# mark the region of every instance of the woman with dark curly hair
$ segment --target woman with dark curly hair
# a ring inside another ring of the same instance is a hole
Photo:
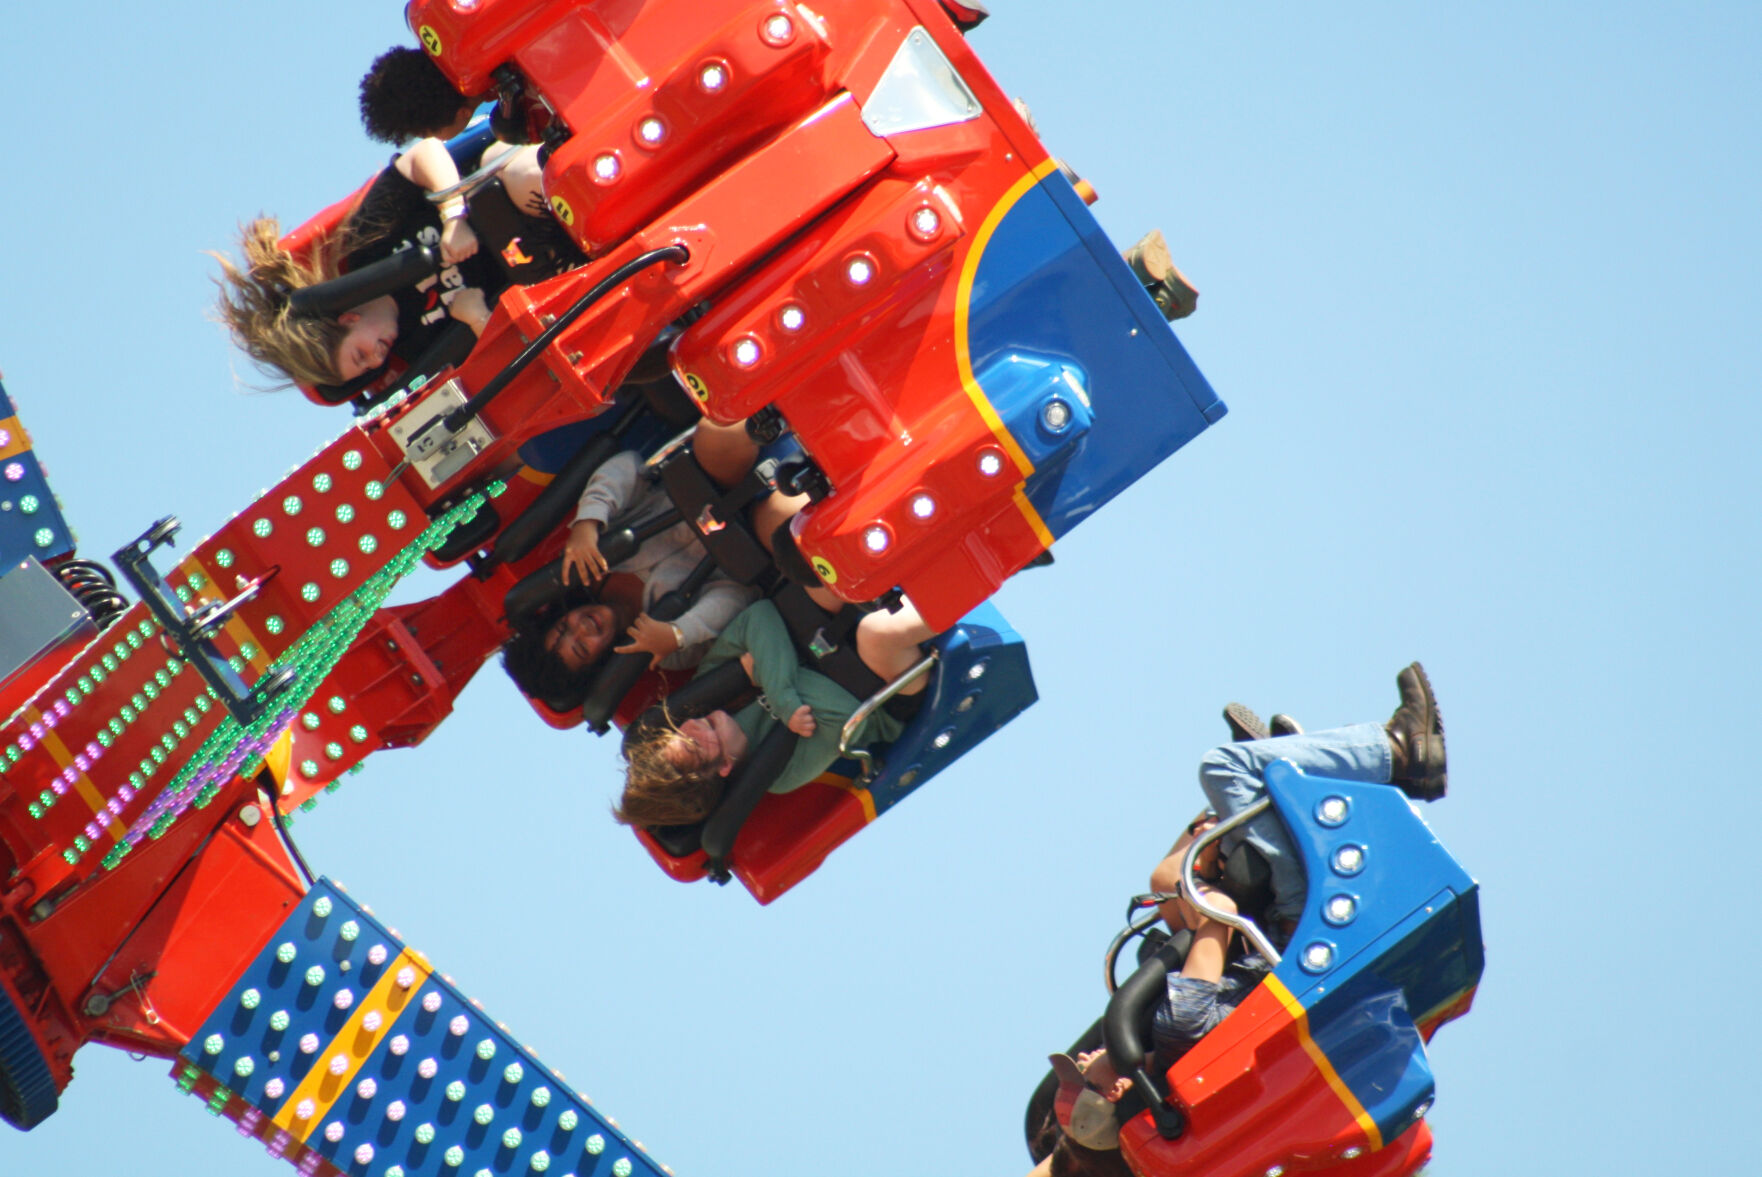
[[[407,46],[394,46],[374,60],[359,86],[359,107],[365,131],[370,139],[393,146],[424,137],[449,138],[463,130],[478,102],[460,93],[425,51]]]

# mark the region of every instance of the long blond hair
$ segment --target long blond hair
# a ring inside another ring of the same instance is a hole
[[[276,218],[262,216],[240,227],[240,251],[245,264],[243,269],[222,254],[214,253],[223,271],[215,280],[220,292],[216,311],[242,350],[264,371],[307,386],[342,383],[334,356],[347,330],[332,317],[293,314],[289,304],[292,292],[337,277],[347,242],[322,239],[315,243],[308,261],[302,262],[280,245],[282,233]]]
[[[667,757],[667,746],[676,738],[684,738],[675,725],[672,716],[664,712],[660,722],[637,723],[628,734],[623,752],[627,767],[626,784],[618,804],[613,809],[613,818],[621,824],[646,827],[688,824],[704,820],[720,804],[727,784],[714,763],[682,770]]]

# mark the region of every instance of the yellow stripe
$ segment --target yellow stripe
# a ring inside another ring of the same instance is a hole
[[[998,225],[1015,203],[1057,167],[1056,161],[1049,158],[1015,183],[988,214],[975,235],[974,242],[964,261],[956,294],[954,339],[957,364],[963,388],[1001,446],[1018,468],[1024,480],[1033,473],[1033,465],[1010,434],[978,382],[972,367],[969,334],[969,310],[972,289],[982,255]],[[1055,539],[1036,509],[1018,486],[1014,499],[1015,505],[1044,547],[1051,548]]]
[[[1045,548],[1053,547],[1055,539],[1041,517],[1026,496],[1022,488],[1018,487],[1014,494],[1014,501],[1018,509],[1034,531],[1037,538]]]
[[[516,475],[526,481],[541,487],[545,486],[554,480],[555,474],[540,471],[530,466],[522,466]]]
[[[970,299],[978,267],[990,238],[1013,205],[1056,167],[1056,162],[1048,159],[1015,183],[989,212],[975,235],[973,244],[964,260],[956,294],[954,337],[957,365],[963,388],[974,406],[1025,479],[1033,473],[1033,465],[1010,434],[978,383],[972,367],[969,336]]]
[[[292,772],[292,757],[294,729],[290,724],[264,754],[264,770],[269,773],[274,783],[273,793],[278,809],[285,795],[284,790]]]
[[[1292,1017],[1294,1026],[1301,1044],[1323,1077],[1366,1136],[1371,1152],[1383,1148],[1383,1139],[1376,1124],[1350,1089],[1340,1077],[1323,1050],[1314,1041],[1309,1031],[1307,1012],[1276,975],[1269,975],[1264,983]]]
[[[835,786],[842,789],[854,797],[863,808],[865,824],[873,822],[877,816],[873,796],[870,790],[856,785],[848,778],[832,772],[828,772],[817,778],[817,782]]]
[[[90,808],[94,816],[104,818],[102,824],[113,840],[120,840],[126,831],[116,816],[109,813],[104,799],[88,776],[79,772],[73,788]],[[73,757],[55,731],[44,724],[43,729],[44,733],[39,743],[48,752],[61,768],[65,769],[74,765]],[[34,707],[27,710],[25,717],[26,724],[41,721],[42,713]]]
[[[16,415],[0,419],[0,429],[10,435],[10,440],[0,448],[0,459],[10,458],[31,448],[31,439]]]
[[[260,675],[272,664],[268,652],[239,612],[235,611],[224,623],[222,631],[232,638],[241,654],[248,644],[256,653],[247,661]],[[192,555],[179,564],[178,568],[187,578],[198,577],[204,585],[211,586],[223,603],[231,598],[231,593],[196,556]]]
[[[303,1142],[317,1132],[336,1101],[352,1088],[355,1074],[383,1040],[390,1035],[399,1016],[413,1002],[432,971],[424,957],[407,948],[389,965],[378,983],[359,1004],[340,1032],[321,1049],[311,1070],[271,1119],[274,1124]],[[405,965],[416,969],[417,981],[407,989],[397,986],[396,976]],[[317,1108],[309,1119],[296,1122],[294,1114],[301,1101],[310,1098]],[[328,1062],[339,1053],[350,1061],[343,1075],[333,1075]],[[379,1030],[369,1031],[362,1024],[372,1011],[383,1015]]]

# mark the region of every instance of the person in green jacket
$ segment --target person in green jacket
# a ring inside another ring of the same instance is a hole
[[[705,819],[721,800],[726,781],[749,751],[781,723],[802,738],[769,790],[786,793],[819,777],[838,757],[843,727],[861,702],[831,679],[800,664],[781,615],[769,600],[760,600],[736,616],[711,647],[696,673],[700,676],[737,658],[760,693],[758,699],[733,713],[717,710],[704,717],[633,726],[626,740],[627,779],[613,817],[624,824],[642,826],[682,825]],[[856,629],[857,653],[872,672],[890,683],[922,658],[920,644],[935,635],[908,602],[894,612],[878,611],[865,616]],[[920,676],[865,719],[855,733],[854,746],[863,747],[895,740],[905,728],[902,712],[915,707],[928,681]]]

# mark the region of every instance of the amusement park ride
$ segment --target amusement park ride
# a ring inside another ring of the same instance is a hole
[[[522,241],[478,226],[515,275],[476,345],[308,397],[356,412],[342,433],[209,537],[174,554],[176,520],[160,520],[113,556],[133,605],[103,563],[80,558],[11,403],[0,398],[0,1116],[26,1130],[52,1114],[85,1042],[170,1059],[175,1082],[306,1174],[656,1174],[658,1165],[345,891],[305,871],[284,824],[374,751],[420,743],[507,635],[512,602],[555,579],[564,521],[592,469],[622,447],[642,452],[723,573],[779,597],[790,590],[729,496],[704,479],[679,439],[697,418],[742,423],[768,446],[760,474],[813,500],[791,528],[793,569],[856,605],[887,608],[903,592],[937,629],[924,705],[894,743],[852,752],[812,785],[781,795],[747,779],[703,825],[638,833],[672,878],[738,880],[763,904],[804,880],[830,852],[1035,701],[1024,645],[987,598],[1067,532],[1225,414],[1218,399],[1062,171],[965,42],[984,8],[950,0],[412,0],[408,25],[462,93],[496,98],[495,131],[545,145],[545,191],[580,263],[524,284]],[[1474,887],[1395,789],[1274,775],[1270,792],[1310,863],[1312,903],[1272,979],[1170,1073],[1140,1084],[1160,1094],[1122,1132],[1126,1158],[1140,1174],[1409,1173],[1429,1155],[1430,1032],[1467,1009],[1481,965]],[[640,658],[613,658],[585,698],[532,700],[548,723],[607,731],[671,687]],[[847,635],[832,616],[790,613],[803,658],[832,669]],[[384,606],[389,590],[418,560],[459,574],[447,590],[416,604]],[[413,277],[406,256],[345,290],[356,302]],[[1137,1014],[1121,1004],[1151,982],[1121,986],[1109,1044],[1127,1056]],[[346,200],[289,235],[295,249],[339,223]],[[1338,869],[1351,845],[1363,870]],[[493,205],[493,176],[472,209]]]

